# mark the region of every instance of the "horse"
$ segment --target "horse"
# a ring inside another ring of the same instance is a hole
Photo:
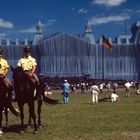
[[[37,112],[38,116],[38,128],[41,128],[42,127],[41,118],[41,111],[42,103],[44,102],[52,105],[59,104],[59,101],[55,99],[52,99],[46,96],[45,93],[45,87],[46,87],[45,83],[45,79],[44,75],[41,75],[37,78],[39,78],[39,83],[41,84],[38,85],[36,89],[36,93],[35,100],[37,100],[38,104]],[[31,126],[31,115],[29,114],[28,128],[29,127]]]
[[[18,67],[14,68],[11,65],[11,69],[13,73],[13,77],[14,85],[15,94],[16,98],[20,113],[21,126],[21,130],[20,133],[24,133],[25,126],[24,123],[24,104],[27,103],[29,108],[29,113],[33,120],[34,124],[34,132],[35,134],[38,130],[36,120],[35,108],[34,101],[35,101],[34,98],[34,94],[35,88],[36,86],[28,76],[25,71],[24,71],[22,67]]]
[[[6,127],[7,127],[9,126],[8,121],[8,109],[10,109],[10,110],[15,116],[19,116],[19,112],[18,112],[13,108],[11,100],[11,93],[10,95],[7,87],[4,81],[4,77],[0,75],[0,135],[1,135],[3,134],[2,129],[2,119],[3,119],[2,115],[3,111],[4,111],[6,119]]]

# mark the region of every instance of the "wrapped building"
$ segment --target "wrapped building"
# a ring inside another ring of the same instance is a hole
[[[26,42],[26,44],[31,44],[32,46],[31,50],[33,55],[37,60],[38,66],[38,73],[42,73],[47,76],[54,77],[81,77],[85,75],[89,75],[91,79],[97,79],[120,80],[140,80],[140,45],[139,47],[140,39],[140,26],[139,21],[132,26],[132,36],[125,35],[116,37],[113,41],[110,37],[109,40],[114,50],[110,53],[107,49],[102,46],[102,37],[97,43],[92,35],[90,27],[86,26],[85,31],[84,37],[80,37],[69,33],[57,33],[50,36],[44,37],[39,27],[38,28],[39,32],[36,33],[35,39],[31,42]],[[0,45],[4,50],[6,59],[7,59],[10,65],[16,66],[17,61],[22,55],[24,45],[25,47],[25,42],[23,43],[20,42],[19,44],[13,44],[11,43],[7,44],[1,43]],[[8,74],[11,75],[11,73]]]

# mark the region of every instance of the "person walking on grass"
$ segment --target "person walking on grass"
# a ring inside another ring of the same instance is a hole
[[[99,86],[100,90],[100,93],[103,93],[104,84],[102,82]]]
[[[130,87],[132,86],[130,82],[128,81],[127,81],[124,86],[125,86],[125,97],[129,97],[130,95]]]
[[[90,90],[92,94],[92,102],[93,104],[97,104],[98,102],[98,95],[99,89],[97,85],[96,86],[95,82],[93,82]]]
[[[70,85],[67,80],[64,80],[63,89],[63,98],[64,104],[68,104],[69,100],[69,95],[70,89]]]

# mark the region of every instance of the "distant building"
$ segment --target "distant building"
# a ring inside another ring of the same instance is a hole
[[[85,31],[84,36],[85,41],[91,44],[95,44],[95,39],[92,33],[92,28],[90,23],[88,22],[87,22],[85,27]]]
[[[23,47],[27,44],[32,44],[32,50],[31,48],[32,53],[37,60],[38,66],[38,73],[43,73],[47,76],[51,76],[52,77],[56,76],[60,77],[75,76],[80,77],[88,74],[89,77],[95,79],[123,80],[140,80],[140,45],[139,47],[140,41],[140,26],[139,22],[134,23],[131,28],[132,36],[128,35],[120,35],[115,38],[116,39],[108,38],[113,47],[112,54],[107,49],[102,46],[102,38],[99,39],[99,42],[95,41],[94,35],[92,33],[91,26],[88,24],[86,25],[84,35],[83,37],[74,35],[69,33],[56,33],[45,37],[43,33],[42,26],[41,22],[39,21],[36,27],[36,31],[33,42],[28,40],[29,39],[25,39],[25,41],[21,41],[17,39],[15,42],[12,42],[8,39],[0,39],[0,45],[5,51],[5,57],[7,58],[10,65],[16,66],[17,60],[21,57],[23,52]]]
[[[131,28],[132,36],[132,42],[135,44],[140,44],[140,21],[137,21],[137,22],[133,24]]]
[[[41,43],[41,39],[42,40],[44,36],[43,33],[43,28],[42,30],[43,26],[43,25],[39,19],[38,25],[37,23],[36,28],[36,30],[35,35],[33,41],[33,45],[37,45],[40,41]]]

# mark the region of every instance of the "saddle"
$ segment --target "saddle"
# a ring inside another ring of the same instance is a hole
[[[30,72],[25,72],[26,75],[29,80],[30,78],[31,83],[34,85],[38,84],[37,83],[37,81],[34,76],[31,77],[27,74]]]
[[[5,78],[3,74],[0,74],[0,80],[4,80],[4,78]]]
[[[8,90],[9,87],[8,82],[7,84],[4,80],[5,77],[1,74],[0,75],[0,84],[4,85]]]
[[[28,77],[34,86],[35,85],[36,85],[37,82],[34,76],[30,77],[29,75]]]
[[[6,81],[4,76],[2,75],[0,75],[0,84],[3,88],[4,89],[6,90],[7,94],[6,95],[7,97],[11,97],[13,89],[13,86],[8,84]]]

